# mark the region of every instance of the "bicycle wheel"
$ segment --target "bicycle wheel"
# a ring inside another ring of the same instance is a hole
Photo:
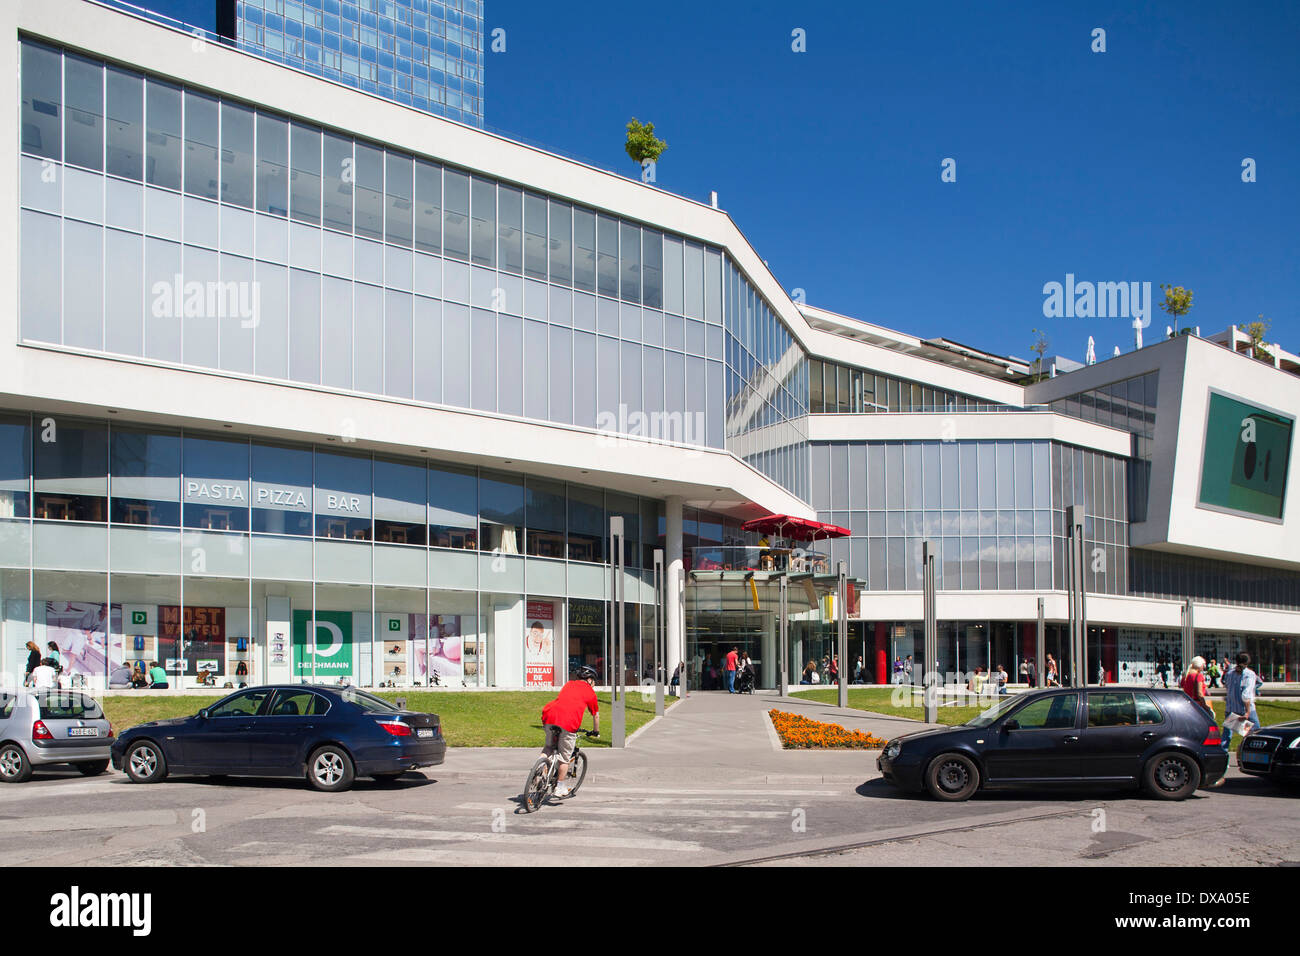
[[[568,775],[565,782],[569,785],[569,797],[575,795],[584,781],[587,770],[587,759],[585,754],[580,751],[575,754],[570,766]]]
[[[540,757],[533,766],[528,775],[523,795],[525,808],[528,813],[534,812],[543,805],[552,788],[551,777],[551,764],[548,758]]]

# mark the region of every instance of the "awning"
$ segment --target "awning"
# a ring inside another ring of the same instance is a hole
[[[742,526],[742,530],[774,535],[798,541],[814,541],[818,539],[845,537],[850,535],[850,530],[833,524],[787,515],[773,514],[747,521]]]

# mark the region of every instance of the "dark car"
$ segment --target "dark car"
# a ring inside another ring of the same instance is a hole
[[[1268,777],[1280,783],[1295,785],[1300,783],[1300,721],[1290,721],[1261,729],[1243,740],[1238,750],[1238,767],[1242,772],[1253,775]]]
[[[1200,787],[1212,785],[1226,773],[1227,760],[1214,719],[1180,690],[1100,688],[1042,690],[1008,698],[963,726],[918,732],[889,741],[877,763],[885,778],[903,789],[924,791],[947,801],[967,800],[980,788],[1142,788],[1159,798],[1181,800]]]
[[[442,763],[447,747],[437,714],[411,712],[361,690],[287,684],[239,690],[193,716],[143,723],[122,733],[112,748],[112,764],[138,783],[155,783],[172,773],[209,775],[304,776],[315,789],[332,792],[348,789],[356,776],[391,780],[410,770]]]

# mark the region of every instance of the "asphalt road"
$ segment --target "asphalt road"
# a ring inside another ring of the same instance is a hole
[[[735,784],[598,770],[598,753],[587,784],[576,798],[526,815],[517,800],[527,761],[517,771],[456,772],[444,767],[415,773],[389,785],[360,780],[350,793],[322,794],[292,780],[173,778],[153,786],[133,785],[119,772],[88,779],[64,770],[39,771],[29,783],[0,788],[0,865],[385,865],[705,865],[762,861],[783,865],[1238,865],[1300,863],[1300,796],[1231,770],[1226,785],[1177,804],[1124,794],[982,794],[966,804],[950,805],[902,793],[873,774],[772,775]]]

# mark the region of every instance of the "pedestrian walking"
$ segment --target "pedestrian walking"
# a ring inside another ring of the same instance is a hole
[[[1028,658],[1022,660],[1018,668],[1020,683],[1032,686],[1030,679],[1030,669]]]
[[[904,683],[911,684],[912,682],[913,670],[913,660],[912,655],[907,655],[904,662]]]
[[[1196,656],[1192,660],[1186,672],[1180,681],[1181,688],[1188,696],[1209,713],[1211,720],[1215,719],[1212,709],[1208,700],[1205,676],[1206,663],[1203,657]]]
[[[1045,672],[1045,687],[1061,686],[1056,662],[1051,654],[1048,654]]]
[[[738,654],[737,647],[733,647],[727,654],[725,658],[725,670],[726,688],[729,693],[735,693],[735,680],[738,663]]]
[[[1255,705],[1259,683],[1258,675],[1249,667],[1251,659],[1249,654],[1245,651],[1238,653],[1236,666],[1225,675],[1225,715],[1221,744],[1225,752],[1231,753],[1230,744],[1234,731],[1240,732],[1244,738],[1259,728],[1260,724]]]
[[[1219,686],[1222,672],[1216,659],[1211,659],[1206,670],[1206,675],[1208,679],[1208,687],[1215,688]]]

